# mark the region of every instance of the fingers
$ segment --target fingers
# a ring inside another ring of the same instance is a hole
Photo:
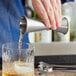
[[[41,4],[41,0],[32,0],[32,3],[34,8],[36,12],[40,18],[45,24],[48,28],[50,26],[50,22],[45,9],[42,3]]]
[[[60,0],[32,0],[32,3],[35,10],[40,18],[45,24],[47,27],[50,27],[54,30],[61,25],[61,4]]]
[[[50,0],[41,0],[42,4],[43,4],[47,14],[50,21],[51,27],[54,31],[56,28],[56,24],[55,20],[54,13],[53,9],[50,3]]]
[[[58,5],[56,1],[60,1],[58,0],[50,0],[50,2],[54,11],[55,20],[56,24],[56,27],[59,27],[61,24],[60,23],[59,10],[57,9],[59,9]]]

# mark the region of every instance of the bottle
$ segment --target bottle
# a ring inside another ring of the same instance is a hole
[[[24,34],[26,32],[33,32],[37,31],[46,30],[48,29],[42,22],[25,17],[27,16],[22,16],[20,22],[20,31]],[[68,21],[67,17],[63,17],[62,19],[61,26],[56,29],[55,31],[65,34],[68,32],[69,25],[67,24],[69,24]],[[51,29],[50,27],[49,29]]]

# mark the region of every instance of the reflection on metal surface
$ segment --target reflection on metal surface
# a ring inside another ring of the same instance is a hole
[[[41,22],[34,20],[28,18],[24,16],[22,16],[20,22],[20,29],[23,33],[28,32],[32,32],[44,30],[48,30],[48,28]],[[68,26],[69,28],[68,24],[68,20],[67,17],[63,17],[61,22],[61,26],[56,29],[56,31],[61,33],[66,34],[68,31]],[[49,29],[51,29],[50,27]]]

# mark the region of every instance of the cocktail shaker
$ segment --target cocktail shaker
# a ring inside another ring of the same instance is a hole
[[[20,31],[24,34],[26,32],[32,32],[44,30],[48,30],[48,28],[44,25],[45,24],[41,22],[36,20],[30,19],[25,16],[22,16],[20,20]],[[62,17],[61,26],[56,29],[55,31],[65,34],[68,32],[69,26],[69,22],[67,17]],[[49,29],[51,29],[50,27]]]

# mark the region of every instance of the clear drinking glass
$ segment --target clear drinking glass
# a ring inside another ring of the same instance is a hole
[[[3,44],[2,47],[2,60],[3,64],[2,68],[3,66],[2,70],[3,68],[2,75],[5,76],[34,76],[34,48],[31,44],[23,43],[21,48],[20,50],[18,46],[20,45],[17,43],[5,43],[7,44]]]

